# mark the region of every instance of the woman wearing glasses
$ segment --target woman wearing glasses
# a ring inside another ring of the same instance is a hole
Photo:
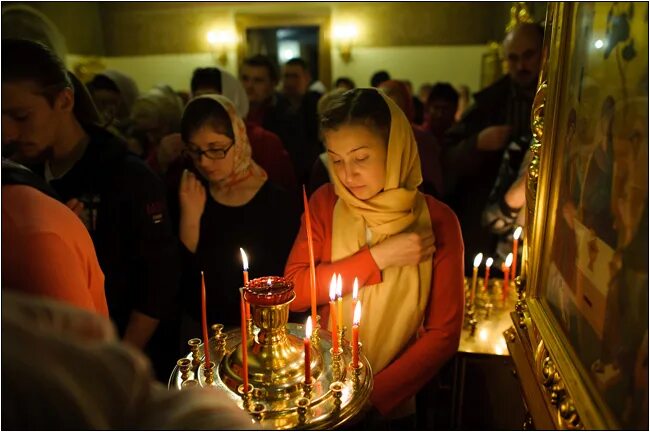
[[[239,288],[242,284],[242,264],[239,248],[243,248],[249,256],[251,277],[267,275],[281,275],[299,225],[299,213],[292,196],[288,192],[268,181],[266,172],[251,159],[251,149],[244,124],[231,101],[221,95],[204,95],[194,99],[186,106],[181,123],[181,133],[185,147],[185,153],[192,162],[192,168],[183,172],[179,191],[180,211],[179,233],[184,260],[183,288],[181,293],[185,306],[183,334],[197,337],[201,313],[200,290],[200,270],[205,272],[208,322],[234,326],[239,324]]]

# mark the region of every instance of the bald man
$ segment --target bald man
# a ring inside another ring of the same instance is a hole
[[[461,120],[446,133],[443,148],[443,166],[445,185],[445,200],[455,211],[460,221],[466,250],[466,268],[471,270],[473,257],[479,252],[490,253],[495,250],[497,239],[481,221],[481,215],[492,194],[492,200],[501,198],[495,197],[494,186],[503,168],[500,169],[503,160],[507,159],[512,171],[516,174],[532,138],[530,124],[530,114],[541,64],[544,28],[536,24],[526,23],[515,27],[504,39],[503,48],[508,67],[508,74],[474,95],[475,103],[466,110]],[[510,178],[500,180],[499,188],[507,188]]]

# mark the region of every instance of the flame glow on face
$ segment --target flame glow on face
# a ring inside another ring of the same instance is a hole
[[[356,305],[354,312],[353,321],[353,325],[359,325],[360,321],[361,311],[361,302],[359,301]]]
[[[331,301],[335,301],[336,299],[336,284],[337,286],[336,279],[336,275],[334,274],[333,273],[332,278],[330,283],[329,296]]]
[[[481,263],[483,258],[483,254],[481,253],[480,253],[475,256],[475,257],[473,265],[475,268],[480,266]]]
[[[510,267],[512,265],[513,259],[513,254],[511,253],[509,253],[506,258],[505,263],[506,267]]]
[[[240,250],[243,266],[244,271],[247,271],[249,266],[247,256],[243,248],[240,248]]]

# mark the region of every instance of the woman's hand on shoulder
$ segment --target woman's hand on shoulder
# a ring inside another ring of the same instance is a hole
[[[392,266],[397,266],[416,265],[426,260],[430,259],[435,251],[435,241],[433,233],[424,236],[417,233],[400,233],[389,238],[371,247],[370,252],[379,268],[382,270]]]
[[[182,215],[191,220],[198,221],[201,217],[205,207],[207,197],[205,188],[192,172],[184,170],[181,180],[179,192],[179,198]]]

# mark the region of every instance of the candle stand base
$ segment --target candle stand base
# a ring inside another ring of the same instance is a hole
[[[318,339],[311,347],[311,382],[304,386],[304,345],[305,325],[288,323],[289,305],[295,296],[292,292],[290,297],[284,297],[281,303],[254,304],[253,298],[249,300],[254,327],[253,336],[248,339],[248,367],[249,391],[244,392],[242,380],[242,353],[240,329],[216,332],[217,327],[212,327],[216,343],[210,345],[210,357],[214,364],[211,383],[203,365],[196,365],[192,360],[198,356],[202,361],[201,342],[190,344],[191,352],[173,369],[168,387],[180,389],[193,376],[201,387],[213,385],[221,388],[264,429],[295,429],[308,430],[337,428],[358,414],[364,408],[372,390],[373,380],[371,368],[366,358],[361,353],[359,359],[361,367],[354,369],[344,367],[352,361],[352,354],[349,344],[340,347],[337,353],[332,353],[332,334],[321,328],[316,332]],[[333,391],[330,387],[333,383],[337,384]],[[218,344],[223,340],[223,348]]]

